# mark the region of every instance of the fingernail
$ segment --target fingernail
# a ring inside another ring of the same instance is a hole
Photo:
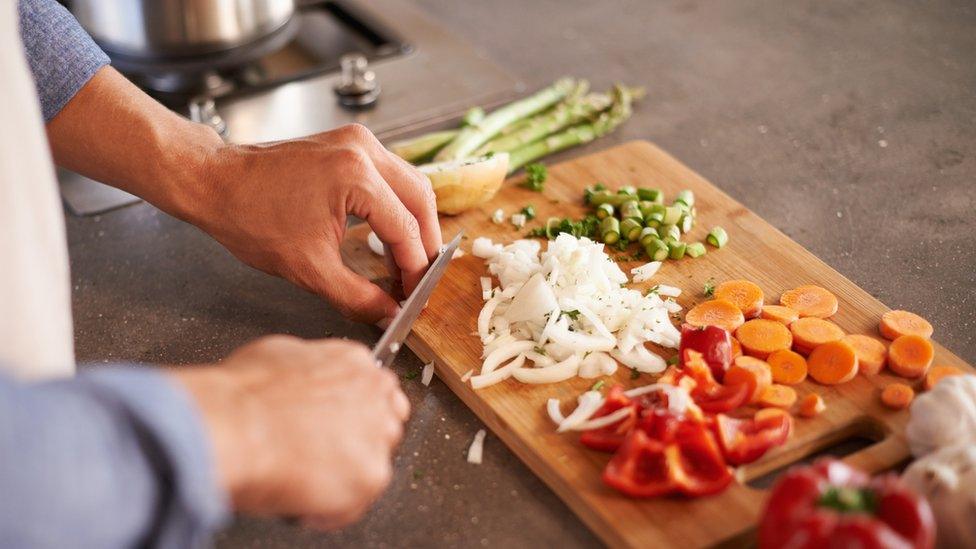
[[[395,317],[396,313],[393,315],[388,317],[380,320],[375,324],[384,331],[389,328]],[[399,312],[399,308],[397,308],[397,313]]]

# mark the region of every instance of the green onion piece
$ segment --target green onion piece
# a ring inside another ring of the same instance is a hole
[[[632,196],[637,196],[637,191],[635,187],[630,185],[626,185],[619,188],[617,192],[618,194]]]
[[[669,258],[674,259],[682,259],[685,255],[687,246],[685,243],[677,241],[669,243]]]
[[[695,206],[695,199],[694,195],[692,191],[687,189],[681,191],[676,195],[675,200],[677,202],[681,202],[685,204],[689,207]]]
[[[620,208],[620,215],[621,219],[633,219],[643,221],[643,217],[641,214],[637,200],[630,200],[623,203]]]
[[[520,211],[525,215],[527,220],[533,220],[536,216],[536,210],[532,204],[528,204]]]
[[[603,242],[607,244],[614,244],[618,242],[620,237],[620,221],[614,217],[609,217],[602,220],[600,224],[600,235]]]
[[[691,207],[684,203],[685,202],[675,201],[672,205],[679,208],[681,210],[682,214],[683,215],[691,212]]]
[[[683,212],[681,208],[677,206],[670,206],[665,209],[663,223],[666,225],[673,225],[678,223]]]
[[[687,245],[686,250],[686,255],[695,258],[702,256],[706,253],[706,249],[704,244],[700,242],[696,242]]]
[[[685,213],[681,218],[678,224],[680,228],[682,233],[688,233],[692,229],[694,224],[694,220],[693,216],[689,213]]]
[[[644,218],[648,216],[653,213],[655,204],[651,202],[647,201],[640,201],[638,204],[641,213]]]
[[[642,187],[637,189],[637,195],[640,200],[644,201],[657,202],[663,198],[662,192],[658,189]]]
[[[652,227],[644,227],[641,231],[639,235],[639,241],[641,246],[645,246],[651,239],[659,239],[656,229]]]
[[[649,239],[648,243],[644,247],[645,252],[652,261],[661,261],[667,258],[669,253],[669,249],[666,243],[660,239]]]
[[[605,380],[599,380],[592,386],[590,390],[593,391],[599,391],[605,384]]]
[[[592,194],[590,198],[590,204],[595,205],[599,205],[604,203],[608,203],[616,207],[631,199],[628,195],[613,194],[606,191],[600,191]]]
[[[717,248],[722,248],[728,243],[729,238],[725,230],[721,226],[716,226],[708,233],[706,240],[709,244]]]
[[[658,229],[658,233],[661,239],[672,239],[676,241],[680,240],[681,234],[680,229],[675,225],[663,225]]]
[[[601,220],[610,217],[614,217],[614,208],[611,204],[607,203],[603,203],[598,206],[595,212],[596,217]]]
[[[557,233],[555,231],[558,227],[562,220],[557,217],[550,217],[547,221],[545,227],[545,235],[548,240],[554,239]]]
[[[638,221],[632,218],[626,218],[620,225],[621,236],[625,239],[632,242],[639,239],[643,227]]]

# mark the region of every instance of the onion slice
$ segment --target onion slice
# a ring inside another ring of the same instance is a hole
[[[370,231],[367,236],[367,244],[370,250],[377,255],[381,256],[385,255],[384,246],[382,242],[374,232]]]
[[[434,363],[432,362],[425,365],[423,369],[421,377],[421,381],[424,386],[429,386],[434,374]]]
[[[480,465],[482,462],[484,440],[486,436],[486,429],[480,429],[476,434],[468,450],[467,457],[467,463],[476,464]]]

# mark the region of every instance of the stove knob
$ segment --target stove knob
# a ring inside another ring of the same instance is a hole
[[[364,55],[357,53],[343,55],[340,60],[341,70],[340,82],[334,89],[341,105],[350,108],[363,108],[371,106],[377,101],[380,93],[380,87],[374,72],[368,69],[368,61]]]
[[[205,96],[198,96],[190,100],[189,107],[190,119],[195,122],[201,123],[211,127],[221,136],[225,136],[227,129],[226,123],[217,111],[215,102],[212,98]]]

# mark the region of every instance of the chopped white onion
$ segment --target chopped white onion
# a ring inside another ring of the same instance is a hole
[[[514,341],[498,348],[491,353],[484,361],[481,372],[482,375],[490,373],[501,364],[521,354],[532,350],[534,346],[534,342],[530,341]]]
[[[476,434],[468,450],[467,457],[467,463],[476,464],[480,465],[482,463],[484,442],[486,435],[485,429],[480,429]]]
[[[662,284],[657,286],[657,292],[660,296],[671,297],[677,297],[681,295],[682,291],[681,289],[676,287]]]
[[[588,420],[602,406],[604,398],[598,391],[588,391],[579,396],[577,408],[559,424],[557,431],[562,432],[570,430],[576,425]]]
[[[615,423],[628,417],[633,412],[628,406],[617,410],[607,415],[592,419],[586,421],[575,425],[566,430],[582,431],[601,428]]]
[[[457,247],[454,252],[452,256],[452,260],[460,258],[460,257],[464,257],[466,254],[462,248],[458,247]]]
[[[504,216],[504,212],[501,208],[497,208],[493,213],[491,217],[492,222],[496,224],[501,224],[504,220],[505,214]]]
[[[374,253],[383,257],[384,253],[384,246],[382,242],[374,232],[370,231],[367,236],[367,243],[370,250]]]
[[[685,388],[668,384],[652,384],[628,390],[624,394],[629,398],[634,398],[652,392],[660,391],[666,394],[668,398],[668,410],[677,415],[684,414],[692,403],[691,397]]]
[[[602,352],[591,352],[585,356],[580,365],[579,376],[586,379],[590,379],[606,375],[610,375],[606,372],[610,369],[610,374],[616,371],[617,365],[616,361],[606,353]]]
[[[434,374],[434,363],[432,362],[425,365],[423,369],[421,377],[421,381],[424,386],[429,386]]]
[[[574,355],[553,365],[540,368],[520,368],[513,371],[512,375],[518,380],[524,383],[534,384],[555,383],[569,379],[577,375],[580,363],[580,359],[579,355]]]
[[[480,282],[482,290],[482,298],[486,301],[492,297],[492,281],[490,277],[481,277]]]
[[[467,382],[473,375],[474,373],[474,369],[470,369],[462,375],[460,379],[463,383]]]
[[[633,283],[639,283],[648,280],[654,276],[660,268],[663,263],[659,261],[654,261],[630,270],[633,276]]]
[[[525,224],[527,219],[525,214],[520,213],[516,213],[511,216],[511,224],[517,228],[522,228]]]
[[[658,355],[646,349],[642,343],[634,346],[629,352],[623,353],[617,350],[610,351],[611,356],[623,364],[638,371],[648,373],[658,373],[664,371],[667,365],[665,360]]]
[[[501,244],[493,244],[490,239],[483,237],[477,237],[472,244],[472,254],[483,259],[490,259],[496,256],[503,248]]]
[[[566,420],[562,413],[560,407],[560,401],[555,398],[550,398],[547,402],[547,412],[551,420],[558,425]]]
[[[470,383],[474,389],[480,389],[500,382],[511,377],[514,371],[521,369],[525,361],[525,355],[520,355],[508,364],[487,373],[477,375],[470,378]]]

